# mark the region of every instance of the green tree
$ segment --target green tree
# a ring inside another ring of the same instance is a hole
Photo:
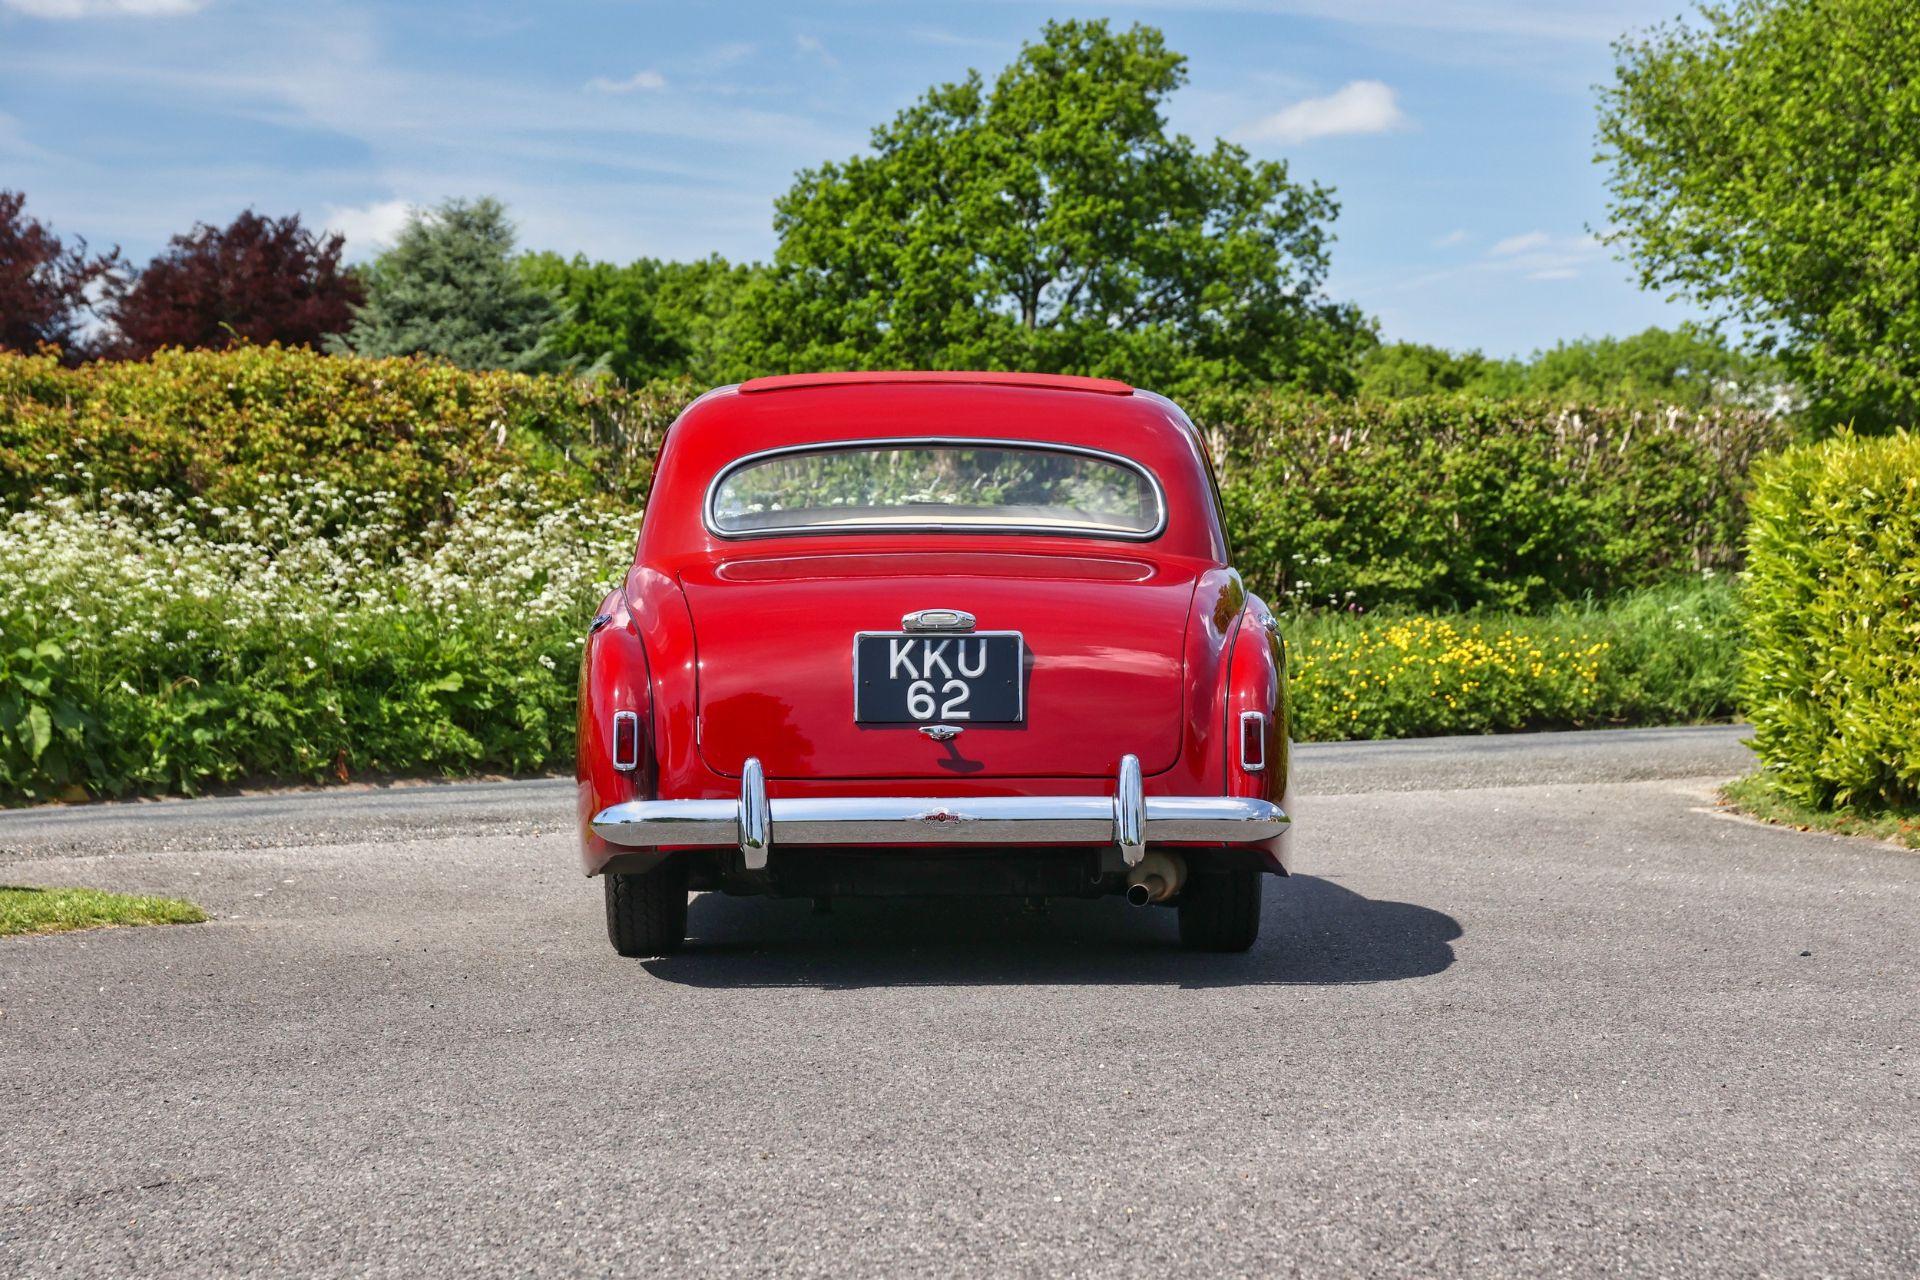
[[[1364,354],[1357,365],[1360,395],[1388,400],[1420,395],[1455,393],[1496,398],[1534,397],[1629,406],[1678,405],[1694,409],[1717,405],[1741,405],[1778,413],[1794,406],[1794,391],[1777,362],[1731,349],[1711,332],[1689,324],[1672,331],[1654,327],[1627,338],[1585,338],[1563,342],[1523,360],[1489,358],[1478,351],[1458,352],[1411,342],[1386,343]]]
[[[519,259],[522,276],[535,288],[562,301],[567,313],[553,334],[550,348],[561,362],[575,369],[604,371],[632,384],[660,377],[689,376],[710,383],[738,380],[762,370],[744,367],[733,347],[740,300],[763,268],[733,265],[716,256],[686,264],[643,258],[624,266],[537,252]]]
[[[1363,354],[1358,363],[1358,391],[1363,397],[1386,400],[1451,392],[1496,396],[1517,394],[1524,371],[1518,362],[1488,358],[1478,351],[1456,353],[1434,346],[1409,342],[1385,343]]]
[[[1521,374],[1525,392],[1574,400],[1630,404],[1677,404],[1692,408],[1737,402],[1770,409],[1779,398],[1792,398],[1785,375],[1775,362],[1731,349],[1708,330],[1684,324],[1675,331],[1654,327],[1627,338],[1584,339],[1560,343],[1545,352],[1536,352]]]
[[[366,303],[357,309],[347,333],[329,342],[329,349],[370,356],[424,354],[441,356],[464,368],[538,372],[559,367],[550,341],[565,312],[554,298],[522,277],[513,260],[515,232],[503,206],[491,197],[471,201],[451,198],[430,212],[413,211],[393,247],[381,255],[365,273]]]
[[[1148,26],[1115,33],[1105,21],[1051,23],[988,88],[979,73],[933,89],[873,133],[873,153],[803,171],[776,205],[776,274],[758,283],[740,337],[764,367],[972,366],[1107,374],[1171,388],[1241,380],[1339,387],[1348,381],[1353,354],[1373,341],[1371,327],[1353,307],[1332,304],[1321,293],[1336,206],[1329,188],[1293,183],[1283,162],[1253,162],[1241,148],[1218,140],[1209,151],[1167,130],[1161,104],[1185,79],[1185,60]]]
[[[1615,81],[1602,90],[1599,111],[1600,162],[1610,165],[1612,241],[1634,258],[1643,284],[1697,299],[1783,357],[1788,373],[1814,393],[1816,415],[1875,427],[1913,419],[1920,408],[1920,64],[1920,8],[1910,0],[1737,0],[1702,6],[1698,26],[1664,25],[1618,42]]]

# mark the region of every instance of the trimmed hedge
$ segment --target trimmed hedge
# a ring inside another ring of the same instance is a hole
[[[1747,470],[1755,457],[1784,443],[1784,428],[1749,410],[1647,411],[1449,398],[1343,404],[1275,394],[1215,394],[1188,405],[1211,441],[1238,561],[1251,586],[1278,608],[1530,609],[1737,566]],[[608,494],[630,511],[643,498],[660,434],[699,389],[683,381],[630,389],[553,377],[468,372],[422,359],[363,360],[282,348],[240,348],[226,353],[166,351],[149,360],[62,369],[52,357],[0,354],[0,501],[17,510],[31,494],[165,491],[219,509],[245,507],[319,479],[347,491],[391,493],[398,515],[418,526],[450,517],[457,495],[510,471],[534,479],[553,500]]]
[[[1210,435],[1239,563],[1253,590],[1278,605],[1300,608],[1400,606],[1426,610],[1531,609],[1738,566],[1748,470],[1755,458],[1786,443],[1785,427],[1749,410],[1656,411],[1439,397],[1386,402],[1312,402],[1281,395],[1205,399],[1192,407]]]
[[[1758,467],[1748,542],[1749,565],[1743,592],[1749,638],[1741,686],[1745,710],[1755,726],[1754,747],[1785,794],[1814,807],[1903,808],[1920,801],[1920,436],[1900,433],[1885,439],[1840,438],[1787,451]]]
[[[18,510],[32,495],[164,492],[219,508],[242,508],[318,481],[349,491],[389,493],[397,517],[416,527],[452,516],[457,495],[511,472],[533,480],[556,501],[602,492],[636,503],[644,493],[659,436],[694,392],[678,383],[631,391],[579,380],[466,370],[420,358],[359,359],[274,347],[241,347],[227,352],[164,350],[145,362],[100,362],[64,370],[53,356],[0,352],[0,504]]]

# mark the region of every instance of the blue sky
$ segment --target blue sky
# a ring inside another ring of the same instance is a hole
[[[772,251],[771,202],[798,169],[863,149],[870,129],[935,83],[1002,67],[1050,16],[1156,24],[1189,60],[1190,82],[1168,106],[1173,126],[1203,141],[1222,135],[1336,189],[1341,203],[1329,290],[1379,316],[1384,335],[1509,356],[1582,335],[1624,334],[1688,318],[1689,310],[1637,289],[1627,268],[1591,237],[1606,221],[1601,171],[1593,162],[1593,85],[1609,75],[1609,43],[1624,30],[1677,15],[1682,0],[1201,0],[1087,6],[1062,2],[657,4],[630,0],[379,3],[368,0],[0,0],[0,186],[25,190],[31,215],[142,260],[198,220],[224,224],[246,206],[344,230],[354,258],[374,253],[409,205],[489,192],[510,203],[526,246],[624,261],[636,256],[766,258]]]

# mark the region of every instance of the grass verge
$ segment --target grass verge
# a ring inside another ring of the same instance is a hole
[[[1824,811],[1811,808],[1785,795],[1764,773],[1755,773],[1731,782],[1721,789],[1721,798],[1739,812],[1759,820],[1804,831],[1865,837],[1897,843],[1912,849],[1920,849],[1920,812],[1894,813],[1862,813],[1847,809]]]
[[[179,899],[126,895],[84,888],[43,888],[0,885],[0,936],[48,933],[97,927],[200,923],[208,919],[204,911],[194,904]]]

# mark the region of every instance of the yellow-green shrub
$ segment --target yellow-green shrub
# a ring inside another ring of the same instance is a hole
[[[1904,432],[1885,439],[1839,438],[1786,451],[1757,468],[1744,595],[1749,637],[1741,688],[1745,711],[1755,726],[1755,749],[1788,795],[1815,806],[1901,807],[1920,801],[1920,437]]]
[[[558,500],[605,492],[632,501],[644,492],[659,436],[693,391],[677,384],[634,390],[574,379],[469,371],[422,358],[376,360],[325,356],[303,348],[243,347],[224,352],[164,350],[145,362],[101,362],[64,370],[53,357],[0,352],[0,505],[17,510],[33,495],[166,492],[221,508],[250,507],[265,498],[319,481],[350,491],[391,493],[393,518],[415,526],[450,517],[458,494],[512,471]]]

